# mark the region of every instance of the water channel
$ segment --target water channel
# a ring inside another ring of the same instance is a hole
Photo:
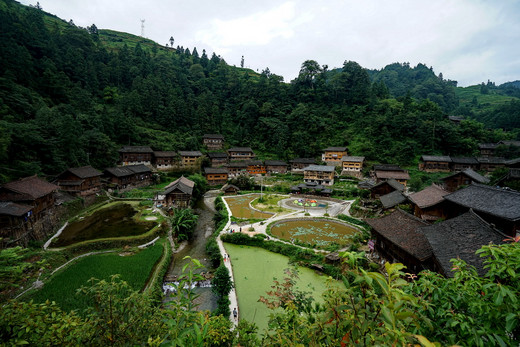
[[[214,206],[214,202],[215,198],[219,193],[210,191],[206,193],[203,199],[200,199],[195,208],[195,212],[199,217],[192,239],[182,244],[178,252],[174,254],[168,271],[165,277],[165,284],[170,281],[174,281],[176,277],[180,275],[183,267],[189,260],[183,260],[184,257],[189,256],[199,260],[205,268],[200,271],[207,272],[212,269],[210,260],[209,260],[205,251],[206,244],[208,239],[214,231],[214,224],[213,217],[215,213]],[[199,310],[214,310],[217,306],[217,298],[211,290],[211,288],[207,286],[208,282],[203,282],[194,288],[194,292],[200,296],[195,301]]]

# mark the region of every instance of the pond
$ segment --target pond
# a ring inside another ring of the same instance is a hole
[[[52,242],[52,247],[64,247],[79,242],[89,240],[114,237],[133,236],[143,234],[155,226],[157,222],[149,221],[136,221],[134,217],[138,212],[133,206],[127,203],[117,203],[101,209],[88,216],[70,223],[62,232],[60,236]]]
[[[230,209],[233,216],[237,218],[248,219],[266,219],[272,217],[274,213],[268,213],[255,210],[250,207],[250,202],[257,198],[260,195],[258,194],[247,195],[230,197],[224,197]]]
[[[289,241],[295,239],[307,243],[314,244],[318,247],[325,247],[331,243],[343,244],[348,243],[351,235],[358,231],[358,230],[343,223],[327,219],[299,219],[295,220],[286,220],[274,223],[270,228],[271,234],[277,238]]]
[[[224,243],[226,250],[229,255],[232,264],[239,309],[239,315],[241,319],[245,319],[258,325],[260,334],[267,328],[267,324],[271,310],[257,300],[262,296],[267,297],[266,292],[271,291],[275,278],[282,283],[285,276],[284,270],[290,267],[288,257],[262,249],[262,248]],[[319,302],[323,302],[321,295],[327,288],[327,276],[322,276],[308,268],[298,267],[299,275],[296,287],[301,291],[310,292],[312,297]],[[333,282],[333,285],[340,285],[339,282]]]

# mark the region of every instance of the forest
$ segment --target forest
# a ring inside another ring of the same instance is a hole
[[[0,43],[0,153],[0,182],[33,174],[53,176],[67,168],[89,164],[100,169],[114,165],[117,159],[117,149],[122,145],[149,145],[155,150],[191,150],[200,148],[203,133],[221,133],[230,146],[252,146],[262,159],[285,159],[317,156],[324,147],[347,145],[352,155],[362,155],[371,161],[411,164],[422,154],[473,155],[479,143],[518,138],[518,95],[515,83],[502,87],[514,100],[499,106],[496,111],[478,114],[471,108],[459,106],[455,81],[445,79],[423,64],[412,67],[407,63],[393,63],[378,71],[365,69],[355,62],[347,59],[342,68],[330,70],[312,59],[303,62],[298,78],[288,83],[267,68],[260,73],[227,64],[222,56],[181,47],[165,47],[146,39],[108,30],[100,30],[94,25],[83,29],[46,13],[39,8],[23,6],[12,0],[0,3],[1,38]],[[446,115],[466,115],[466,120],[457,125],[451,123]],[[483,125],[496,125],[490,130]]]

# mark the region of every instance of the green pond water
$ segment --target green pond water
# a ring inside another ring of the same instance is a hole
[[[127,203],[117,203],[101,209],[88,216],[70,223],[62,232],[60,236],[52,243],[52,247],[62,247],[82,241],[97,239],[114,237],[133,236],[143,234],[155,226],[156,222],[135,221],[134,217],[138,211],[131,205]]]
[[[276,279],[281,282],[285,276],[284,270],[290,267],[288,257],[259,248],[248,246],[230,244],[226,243],[225,247],[230,257],[234,275],[236,289],[239,305],[240,317],[258,325],[260,334],[266,329],[269,316],[273,311],[268,309],[263,303],[258,302],[260,296],[268,297],[266,292],[272,290],[273,280]],[[321,295],[327,288],[327,277],[318,275],[315,271],[307,268],[300,267],[297,288],[302,291],[311,292],[315,300],[322,301]],[[338,286],[340,282],[335,282]]]
[[[344,244],[349,242],[349,238],[353,233],[357,232],[357,230],[345,224],[330,220],[322,219],[315,220],[309,219],[302,219],[300,220],[291,220],[279,222],[271,226],[271,231],[272,235],[280,239],[288,240],[295,239],[305,242],[315,244],[319,247],[322,246],[326,246],[333,242],[340,244]]]
[[[259,197],[259,194],[253,194],[249,195],[240,196],[232,197],[224,197],[231,211],[233,216],[237,218],[248,219],[252,218],[259,219],[265,219],[269,218],[273,216],[273,214],[263,212],[251,209],[249,205],[251,201]]]

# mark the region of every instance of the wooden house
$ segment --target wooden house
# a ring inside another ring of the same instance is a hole
[[[453,123],[458,124],[465,119],[464,118],[463,116],[448,116],[448,119]]]
[[[32,214],[37,220],[44,215],[48,210],[53,210],[55,203],[55,193],[58,189],[58,186],[50,183],[34,175],[14,181],[3,184],[0,188],[0,201],[7,202],[12,202],[25,205],[32,206]]]
[[[516,236],[520,231],[520,192],[515,191],[508,189],[493,187],[474,183],[445,196],[444,198],[447,202],[446,211],[448,218],[452,218],[464,213],[471,209],[487,222],[494,225],[497,229],[510,236]]]
[[[476,158],[470,157],[451,157],[452,162],[451,163],[451,170],[454,171],[461,171],[465,169],[479,170],[479,163]]]
[[[427,172],[450,172],[451,170],[450,165],[452,161],[449,156],[441,156],[423,155],[419,164],[419,170]]]
[[[180,157],[178,153],[174,151],[154,151],[154,167],[159,171],[165,171],[177,169],[179,168],[181,164]]]
[[[373,176],[375,177],[377,182],[381,182],[386,180],[393,179],[400,183],[406,187],[408,181],[410,177],[407,171],[403,169],[396,165],[386,164],[379,164],[374,166]]]
[[[219,150],[223,148],[224,142],[224,138],[222,135],[218,134],[204,134],[203,137],[203,144],[207,149],[211,151],[214,150]]]
[[[16,245],[20,245],[27,246],[28,242],[31,238],[29,236],[31,229],[31,218],[33,214],[32,211],[33,207],[29,205],[16,203],[8,201],[0,201],[0,249],[3,248]]]
[[[347,147],[329,147],[325,149],[322,155],[322,161],[331,166],[341,166],[342,164],[342,158],[347,155]]]
[[[227,168],[205,168],[204,171],[206,179],[207,180],[209,185],[213,186],[214,185],[221,185],[226,184],[227,181],[229,177]]]
[[[488,172],[492,172],[497,169],[506,167],[506,162],[505,158],[497,157],[480,157],[476,158],[479,163],[479,170],[482,171]]]
[[[373,199],[377,199],[381,196],[391,193],[391,192],[396,191],[402,192],[405,190],[405,186],[398,182],[394,179],[388,179],[390,180],[383,181],[369,188],[371,193],[371,198]]]
[[[491,243],[498,245],[503,243],[506,236],[487,223],[470,209],[469,211],[459,216],[430,226],[422,227],[419,230],[427,239],[432,251],[431,270],[439,273],[447,277],[453,277],[452,266],[451,259],[457,258],[463,260],[469,265],[475,267],[479,276],[484,276],[487,271],[484,267],[484,258],[475,252],[483,246]]]
[[[444,189],[450,192],[456,191],[459,187],[469,185],[472,183],[476,183],[487,184],[490,180],[471,169],[465,169],[455,173],[442,179],[443,183]]]
[[[218,167],[226,165],[228,162],[228,157],[227,153],[223,152],[209,152],[211,153],[207,153],[207,155],[210,161],[212,167]]]
[[[432,185],[420,191],[410,195],[409,198],[414,206],[414,215],[424,220],[432,222],[442,218],[446,218],[445,209],[443,206],[445,194],[446,195],[450,193],[441,187],[433,184]]]
[[[60,190],[64,191],[74,196],[85,197],[97,194],[101,191],[101,180],[102,172],[90,166],[83,166],[85,167],[73,168],[69,168],[58,176],[56,182]]]
[[[304,169],[304,183],[315,183],[320,185],[329,186],[334,184],[335,166],[318,165],[310,165]]]
[[[287,173],[288,164],[286,162],[279,160],[265,160],[264,165],[265,163],[266,170],[268,174],[283,174]]]
[[[479,149],[481,158],[482,157],[490,157],[494,156],[494,155],[497,145],[493,143],[481,143],[483,144],[479,144]]]
[[[165,190],[157,195],[154,200],[155,200],[155,204],[159,207],[172,208],[189,208],[193,194],[194,182],[182,176],[180,178],[174,181],[165,187]]]
[[[398,262],[403,264],[407,267],[406,272],[417,273],[427,268],[427,264],[431,261],[432,251],[427,239],[418,229],[428,225],[427,223],[418,218],[399,209],[386,216],[374,219],[364,219],[371,227],[371,231],[372,237],[375,241],[375,250],[385,258],[392,262]]]
[[[202,162],[202,158],[203,154],[199,151],[179,151],[179,155],[181,159],[181,166],[182,168],[191,169],[200,169]]]
[[[247,169],[248,165],[246,162],[242,161],[237,161],[235,162],[231,162],[227,165],[229,177],[236,177],[240,175],[246,174],[248,173]]]
[[[314,182],[309,182],[307,183],[302,183],[298,185],[294,186],[291,187],[291,194],[307,194],[321,196],[326,197],[330,197],[332,193],[332,190],[320,184],[318,184]]]
[[[264,164],[261,160],[250,160],[246,162],[247,164],[247,172],[251,175],[260,175],[264,174],[265,175],[267,173],[266,168]]]
[[[365,158],[366,157],[360,156],[343,156],[341,161],[342,165],[342,170],[341,175],[348,175],[357,177],[361,177],[362,175],[362,171]]]
[[[379,197],[381,203],[383,207],[383,209],[390,209],[399,206],[399,205],[407,203],[408,201],[407,197],[403,195],[401,191],[397,190],[382,196]]]
[[[309,166],[309,165],[313,165],[316,164],[316,160],[313,158],[296,158],[292,160],[290,160],[291,170],[293,173],[296,172],[303,172],[303,169]]]
[[[250,147],[234,147],[232,148],[231,148],[227,151],[228,155],[230,161],[243,160],[251,160],[255,159],[255,155],[253,151]]]
[[[151,165],[154,151],[148,146],[123,146],[119,151],[119,162],[122,166],[142,164],[147,165]]]
[[[230,184],[225,184],[221,189],[224,193],[224,195],[237,195],[240,190],[239,188],[234,185]]]
[[[107,168],[104,173],[104,177],[108,183],[107,187],[110,189],[124,190],[136,187],[146,186],[152,183],[152,171],[147,166],[140,164],[142,165],[133,165],[111,168]]]
[[[513,168],[520,169],[520,158],[516,158],[511,160],[506,161],[506,167],[511,168]]]

